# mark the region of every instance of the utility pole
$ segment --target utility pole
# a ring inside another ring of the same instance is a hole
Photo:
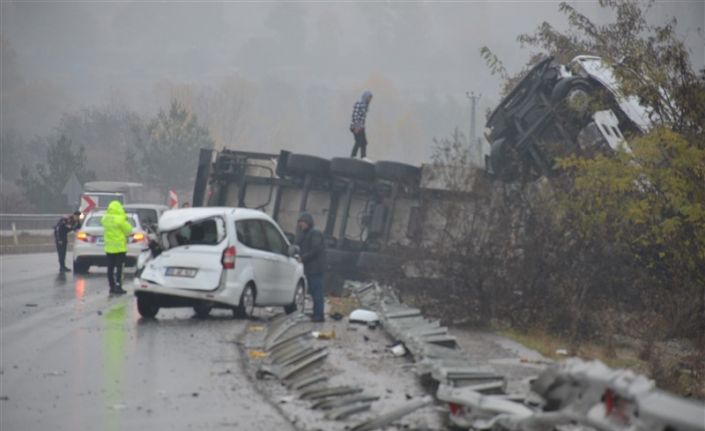
[[[479,139],[476,138],[476,109],[477,101],[481,98],[481,94],[475,95],[475,92],[466,92],[466,96],[467,96],[471,103],[471,110],[470,127],[469,142],[471,149],[474,145],[478,156],[478,162],[482,162],[482,157]]]

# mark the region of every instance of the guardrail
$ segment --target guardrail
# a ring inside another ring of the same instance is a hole
[[[41,231],[51,231],[57,222],[64,214],[18,214],[0,213],[0,231],[14,232]]]

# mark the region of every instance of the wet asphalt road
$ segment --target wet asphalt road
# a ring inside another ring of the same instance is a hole
[[[0,255],[0,427],[3,431],[22,430],[201,430],[237,429],[256,430],[289,430],[293,427],[256,392],[242,371],[240,350],[236,344],[248,326],[246,321],[233,319],[230,311],[215,309],[208,320],[193,319],[191,309],[168,309],[160,311],[156,320],[140,319],[133,295],[108,298],[104,269],[92,269],[88,276],[57,276],[56,254]],[[126,282],[132,282],[129,269]]]

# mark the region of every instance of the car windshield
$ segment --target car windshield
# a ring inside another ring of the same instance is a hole
[[[217,217],[192,222],[188,222],[184,225],[176,229],[162,233],[162,241],[164,249],[187,245],[215,245],[221,242],[224,238],[224,224],[222,219]]]
[[[106,213],[99,213],[89,217],[83,224],[84,227],[102,227],[101,222],[102,217]],[[135,218],[132,214],[128,214],[128,220],[130,224],[134,227],[138,226],[137,225]]]

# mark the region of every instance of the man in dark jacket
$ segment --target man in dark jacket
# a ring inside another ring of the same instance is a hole
[[[359,148],[361,158],[366,158],[366,154],[367,140],[365,130],[365,124],[367,112],[372,98],[372,93],[369,91],[365,91],[362,95],[359,101],[355,103],[352,115],[352,119],[350,127],[350,131],[353,133],[355,143],[350,157],[355,158]]]
[[[313,300],[313,313],[312,320],[315,322],[322,322],[325,320],[324,309],[323,274],[326,266],[325,243],[323,234],[318,230],[314,229],[314,224],[313,217],[308,213],[302,213],[298,220],[299,237],[296,244],[300,247],[300,260],[304,266],[304,271],[307,281],[309,292]]]
[[[67,248],[68,234],[71,231],[80,229],[80,212],[76,210],[73,214],[62,217],[54,227],[54,235],[60,268],[59,269],[60,273],[68,272],[72,271],[65,265],[65,260]]]

